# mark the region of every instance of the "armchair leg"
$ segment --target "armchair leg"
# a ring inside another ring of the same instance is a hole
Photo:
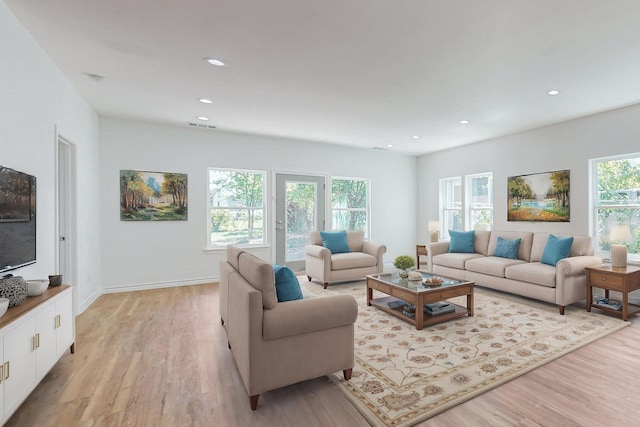
[[[343,374],[346,381],[350,380],[352,376],[352,368],[348,368],[350,369],[343,370]]]
[[[324,289],[327,289],[328,283],[324,283],[323,285]]]
[[[311,280],[311,276],[307,276],[308,281],[310,282]]]
[[[258,400],[260,395],[258,394],[256,395],[250,396],[250,405],[252,410],[256,410],[257,408]]]
[[[564,315],[565,307],[565,306],[558,305],[559,313],[560,315]]]

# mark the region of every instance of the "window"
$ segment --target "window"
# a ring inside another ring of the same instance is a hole
[[[364,231],[366,239],[369,233],[369,183],[368,179],[352,178],[332,178],[331,187],[331,227],[334,229],[359,230]]]
[[[467,221],[466,226],[467,229],[481,230],[490,230],[492,225],[493,209],[492,203],[493,199],[492,173],[481,173],[483,174],[468,175],[465,177],[466,181],[466,215],[465,217]]]
[[[464,176],[464,182],[465,192],[462,187],[462,177],[440,178],[440,209],[441,237],[449,239],[448,230],[491,230],[493,219],[493,186],[492,173],[482,173]]]
[[[640,261],[640,153],[635,154],[601,159],[594,159],[591,164],[592,178],[592,232],[596,254],[607,258],[610,252],[610,245],[614,243],[626,244],[628,250],[628,260],[633,261]],[[610,241],[612,230],[621,226],[627,231],[624,241]]]
[[[461,177],[453,177],[451,178],[444,178],[440,179],[440,211],[441,233],[444,238],[449,238],[448,230],[463,231],[462,206],[462,192]]]
[[[215,247],[228,244],[251,245],[262,245],[266,243],[264,228],[266,173],[261,171],[225,170],[209,168],[209,205],[210,209],[209,222],[209,247]]]

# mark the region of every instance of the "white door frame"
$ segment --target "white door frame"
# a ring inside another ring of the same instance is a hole
[[[55,140],[55,214],[56,220],[55,225],[56,229],[55,254],[55,262],[56,274],[63,274],[63,282],[73,285],[74,299],[73,313],[77,312],[77,231],[77,165],[76,146],[67,139],[60,135],[56,129]]]

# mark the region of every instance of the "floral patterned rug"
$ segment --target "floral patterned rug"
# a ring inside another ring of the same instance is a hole
[[[364,281],[330,285],[325,291],[319,283],[309,283],[305,277],[299,277],[304,294],[325,295],[336,293],[352,294],[358,302],[359,314],[355,326],[355,365],[351,381],[345,381],[340,373],[329,376],[373,426],[410,426],[420,422],[628,325],[628,322],[569,306],[561,317],[556,306],[478,287],[475,290],[475,315],[437,324],[419,331],[412,325],[373,307],[366,306],[366,286]],[[385,295],[376,293],[373,298]],[[457,303],[465,305],[461,298]]]

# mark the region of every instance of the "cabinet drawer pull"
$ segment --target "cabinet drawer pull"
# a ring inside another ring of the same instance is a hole
[[[9,379],[10,375],[10,362],[8,361],[4,363],[4,379],[7,380]]]
[[[55,328],[59,328],[61,325],[61,317],[58,313],[55,318]]]
[[[0,383],[1,385],[4,380],[4,365],[0,365]]]

